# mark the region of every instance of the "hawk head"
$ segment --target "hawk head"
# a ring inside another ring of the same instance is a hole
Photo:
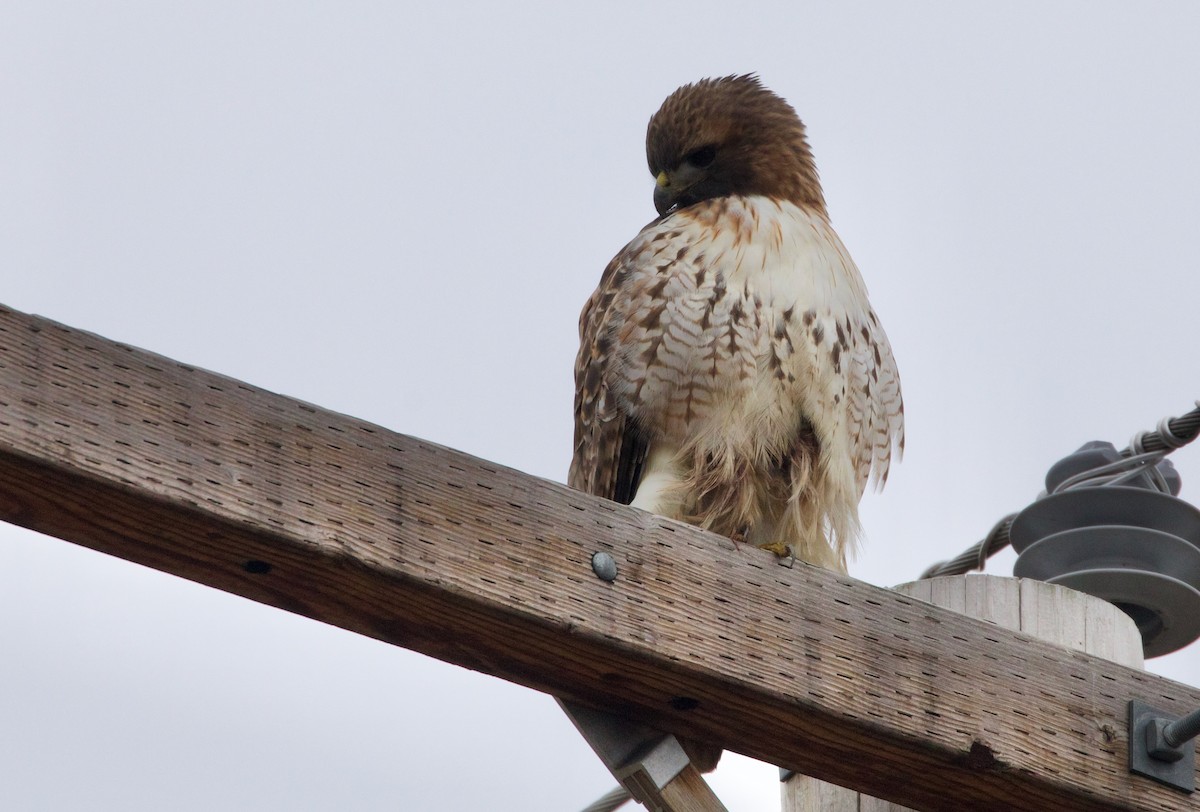
[[[802,122],[787,102],[763,86],[755,75],[745,75],[703,80],[683,86],[669,96],[648,123],[647,154],[650,171],[656,179],[654,203],[659,215],[706,200],[732,195],[761,195],[825,212],[824,199]]]

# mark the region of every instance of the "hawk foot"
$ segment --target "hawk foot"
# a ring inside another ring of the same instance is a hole
[[[789,568],[794,564],[795,558],[792,547],[782,542],[772,542],[757,546],[761,549],[768,550],[776,555],[779,560],[778,563]]]

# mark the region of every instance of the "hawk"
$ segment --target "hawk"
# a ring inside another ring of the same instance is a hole
[[[658,216],[610,261],[580,318],[581,344],[576,363],[574,451],[568,485],[844,573],[858,530],[857,505],[871,476],[882,488],[894,449],[904,450],[903,409],[898,373],[888,339],[869,303],[861,275],[831,225],[804,126],[790,105],[750,75],[701,80],[672,92],[648,123],[647,155]]]

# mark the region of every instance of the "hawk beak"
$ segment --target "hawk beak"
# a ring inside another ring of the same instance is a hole
[[[660,215],[664,216],[680,206],[686,206],[710,195],[706,194],[696,195],[712,184],[708,168],[695,167],[685,162],[673,170],[662,170],[655,176],[656,183],[653,197],[655,206]]]
[[[653,195],[653,201],[656,209],[660,215],[665,215],[674,205],[675,191],[671,187],[671,176],[664,170],[659,173],[656,178],[656,184]]]

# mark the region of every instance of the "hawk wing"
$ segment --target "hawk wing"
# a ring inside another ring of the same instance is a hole
[[[860,497],[872,477],[878,490],[886,483],[894,446],[898,457],[903,454],[904,444],[903,404],[897,367],[887,338],[873,310],[868,308],[859,324],[850,323],[850,329],[858,331],[852,346],[850,369],[847,373],[849,397],[847,414],[849,434],[854,444],[854,463]]]
[[[900,376],[887,334],[866,297],[866,288],[856,266],[838,236],[826,221],[816,221],[817,230],[827,247],[825,254],[834,265],[840,265],[839,276],[848,283],[832,296],[832,305],[816,314],[815,323],[821,329],[809,331],[810,347],[818,379],[836,381],[832,391],[842,393],[840,398],[823,397],[814,422],[826,426],[844,426],[859,497],[873,478],[877,490],[887,482],[894,448],[900,457],[904,451],[904,402],[900,390]],[[817,337],[823,334],[828,347],[821,347]]]
[[[580,317],[580,347],[575,366],[575,404],[574,451],[567,484],[573,488],[628,505],[634,497],[647,454],[648,441],[609,391],[606,369],[613,341],[604,329],[615,297],[628,272],[623,251],[608,264],[596,290],[586,303]]]

